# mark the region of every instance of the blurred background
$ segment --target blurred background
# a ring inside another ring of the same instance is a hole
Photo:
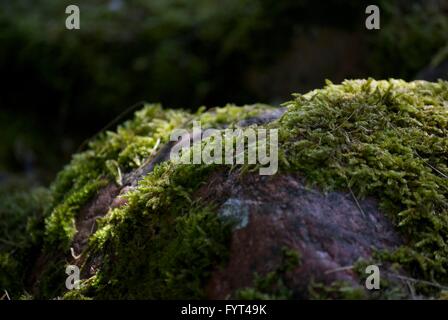
[[[322,86],[326,78],[336,83],[348,78],[393,78],[434,80],[448,77],[448,0],[363,1],[357,0],[187,0],[0,0],[0,133],[0,188],[25,188],[48,184],[84,140],[97,132],[118,115],[138,101],[160,102],[166,107],[196,110],[201,104],[210,107],[232,103],[239,104],[261,102],[275,105],[288,100],[293,92],[303,93]],[[65,29],[65,7],[73,3],[80,7],[81,30]],[[365,26],[367,4],[377,4],[381,11],[381,30],[367,30]]]

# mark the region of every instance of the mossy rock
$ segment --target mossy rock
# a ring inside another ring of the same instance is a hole
[[[378,81],[369,79],[346,81],[338,86],[328,82],[324,88],[299,95],[279,108],[259,104],[240,107],[230,105],[192,114],[184,111],[164,109],[157,105],[147,105],[114,132],[106,132],[91,141],[87,150],[75,155],[51,186],[52,201],[46,211],[41,241],[31,243],[40,252],[22,277],[25,290],[37,298],[148,299],[206,298],[394,298],[441,297],[448,286],[448,82],[409,82],[400,80]],[[200,121],[203,128],[256,128],[279,129],[279,170],[274,176],[259,176],[257,165],[180,164],[169,160],[169,152],[173,145],[168,138],[175,128],[191,128],[192,121]],[[381,264],[382,290],[372,292],[364,289],[365,264]],[[73,263],[81,268],[81,290],[65,290],[65,266]],[[16,257],[14,252],[0,259],[2,263]]]

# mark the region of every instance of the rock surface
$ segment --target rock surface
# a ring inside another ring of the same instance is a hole
[[[377,203],[373,198],[359,201],[348,193],[338,192],[330,192],[326,194],[316,189],[307,187],[299,176],[287,174],[271,177],[252,175],[241,177],[234,175],[227,176],[215,174],[199,192],[199,196],[210,201],[222,202],[220,212],[232,210],[236,219],[240,222],[234,230],[232,235],[229,264],[223,269],[215,271],[208,286],[209,298],[220,299],[228,298],[238,288],[252,286],[254,273],[266,274],[275,270],[281,262],[283,246],[300,252],[301,264],[287,275],[290,284],[294,289],[294,295],[298,298],[305,298],[310,279],[329,285],[335,281],[345,281],[356,287],[360,285],[358,277],[350,268],[346,270],[361,258],[366,259],[372,258],[372,250],[393,249],[402,243],[400,236],[396,233],[387,218],[379,211]]]

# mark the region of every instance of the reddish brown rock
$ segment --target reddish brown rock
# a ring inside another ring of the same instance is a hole
[[[240,178],[236,175],[227,176],[218,172],[210,179],[209,183],[200,190],[198,196],[208,201],[217,202],[220,206],[219,214],[224,217],[232,216],[238,220],[232,235],[229,261],[226,267],[215,271],[207,287],[208,297],[221,299],[230,297],[237,289],[252,286],[255,272],[264,275],[278,268],[282,260],[282,248],[287,247],[300,253],[301,263],[296,269],[288,273],[288,284],[297,298],[306,298],[308,286],[311,280],[329,285],[336,280],[342,280],[356,287],[360,285],[360,280],[350,268],[343,268],[352,265],[360,258],[369,259],[374,249],[392,249],[401,244],[401,240],[386,217],[379,211],[377,203],[374,199],[359,200],[359,205],[350,193],[332,192],[325,194],[316,189],[306,187],[303,180],[299,176],[290,174],[280,174],[270,177],[249,174]]]

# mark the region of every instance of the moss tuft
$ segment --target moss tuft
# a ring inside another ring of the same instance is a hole
[[[300,265],[300,254],[295,250],[285,247],[282,250],[282,261],[276,270],[272,271],[262,277],[256,273],[254,274],[253,287],[243,288],[236,291],[234,296],[238,299],[247,300],[280,300],[291,299],[293,296],[293,290],[288,286],[287,273],[293,270]]]
[[[359,197],[371,195],[379,198],[383,209],[409,242],[393,253],[384,253],[381,258],[402,264],[417,278],[444,283],[448,283],[448,138],[448,82],[429,83],[422,81],[407,83],[401,80],[377,81],[371,79],[347,81],[340,85],[334,85],[329,82],[325,88],[313,91],[305,95],[296,95],[294,100],[287,103],[288,111],[274,126],[278,126],[281,146],[283,170],[302,172],[309,182],[325,189],[352,190]]]
[[[338,86],[328,82],[324,88],[300,95],[285,104],[288,110],[281,118],[261,127],[279,129],[280,172],[300,172],[309,183],[327,190],[346,190],[357,197],[374,196],[380,200],[381,207],[405,238],[407,243],[394,252],[377,252],[375,258],[380,262],[391,262],[408,271],[413,278],[448,285],[448,245],[448,83],[408,82],[400,80],[378,81],[370,79],[346,81]],[[88,274],[89,263],[99,260],[98,268],[92,277],[83,280],[81,292],[66,294],[65,298],[201,298],[205,296],[204,287],[211,272],[226,261],[231,225],[218,217],[214,203],[204,203],[194,197],[195,192],[212,173],[223,168],[217,165],[186,165],[168,161],[158,165],[139,182],[138,186],[126,195],[127,205],[110,210],[99,222],[99,228],[90,238],[83,274]],[[45,252],[59,252],[59,260],[49,263],[40,282],[43,288],[42,298],[64,295],[63,282],[60,278],[65,266],[64,258],[76,232],[75,222],[81,208],[107,183],[122,184],[124,176],[150,159],[169,138],[170,132],[175,128],[190,128],[192,120],[200,120],[203,128],[233,126],[241,120],[249,118],[272,108],[264,105],[238,107],[231,105],[191,114],[182,111],[164,110],[159,105],[148,105],[113,132],[105,132],[91,142],[87,150],[74,156],[72,161],[58,176],[51,188],[51,202],[45,222]],[[240,289],[237,294],[243,298],[291,298],[292,294],[283,278],[286,268],[262,277],[257,277],[253,288]],[[357,296],[357,291],[344,290],[344,284],[337,284],[322,291],[330,297],[342,291],[351,297]],[[17,260],[1,253],[0,266],[6,270],[15,269]],[[416,293],[442,297],[441,291],[416,286]],[[248,166],[226,166],[223,171],[240,169],[241,175],[248,170]]]
[[[164,111],[160,105],[148,105],[136,113],[134,119],[130,120],[119,126],[116,132],[102,132],[99,137],[90,142],[88,150],[74,156],[72,162],[61,171],[51,188],[54,200],[52,212],[46,222],[46,239],[48,248],[56,247],[62,250],[67,250],[68,246],[76,231],[75,226],[75,218],[81,207],[102,187],[110,181],[117,181],[122,172],[126,172],[141,165],[143,161],[155,152],[161,141],[166,142],[168,137],[167,133],[183,124],[186,118],[186,113],[182,111]]]
[[[230,232],[230,222],[222,221],[207,204],[192,203],[192,194],[215,167],[207,165],[178,165],[168,162],[157,166],[141,181],[135,190],[126,195],[128,202],[126,206],[112,210],[99,223],[99,228],[89,241],[89,256],[101,255],[102,265],[94,277],[85,281],[82,293],[85,297],[106,298],[203,298],[203,284],[211,271],[225,260]],[[174,128],[189,127],[193,118],[200,119],[203,128],[225,126],[256,115],[270,107],[265,105],[243,106],[228,105],[222,108],[215,108],[205,113],[202,108],[193,116],[180,111],[162,110],[160,106],[148,106],[136,113],[135,118],[119,127],[116,133],[108,132],[91,142],[88,150],[75,156],[73,160],[61,173],[51,189],[56,199],[50,216],[46,221],[46,240],[49,248],[57,248],[66,252],[76,232],[75,223],[76,216],[80,209],[102,186],[111,181],[121,185],[123,174],[138,167],[155,153],[157,147],[168,141],[169,135]]]
[[[34,188],[27,190],[27,186],[14,186],[10,188],[0,190],[0,292],[6,290],[13,299],[24,293],[25,279],[32,263],[34,254],[38,249],[42,242],[43,234],[43,221],[46,210],[51,200],[51,195],[48,189],[40,188]]]

